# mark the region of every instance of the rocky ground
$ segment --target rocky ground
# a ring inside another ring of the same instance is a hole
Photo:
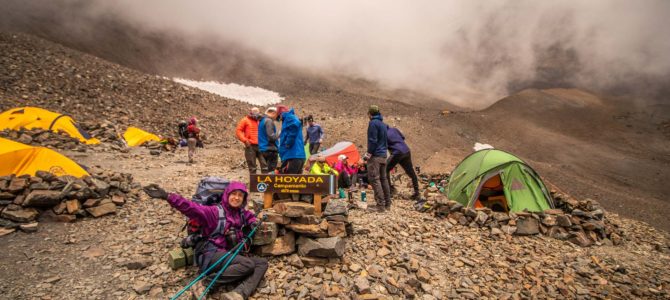
[[[359,299],[416,297],[421,299],[474,298],[502,299],[507,298],[670,298],[669,237],[641,222],[625,220],[611,214],[607,218],[619,225],[624,233],[623,245],[583,247],[540,235],[530,236],[496,235],[485,229],[451,224],[448,220],[436,219],[432,214],[416,212],[408,200],[395,199],[392,211],[379,214],[353,209],[348,218],[354,225],[354,235],[348,238],[343,263],[309,267],[294,263],[294,256],[273,257],[265,280],[254,299],[319,298]],[[176,246],[183,235],[184,218],[165,203],[142,195],[139,200],[130,200],[113,215],[94,219],[88,218],[72,223],[41,222],[37,233],[14,233],[1,238],[0,251],[6,254],[0,265],[3,276],[0,290],[8,299],[135,299],[164,298],[173,294],[195,276],[194,268],[172,271],[167,265],[167,252]],[[185,150],[151,157],[148,149],[137,148],[127,153],[112,152],[68,153],[81,162],[131,173],[136,181],[146,183],[154,182],[185,195],[191,195],[199,178],[210,175],[246,180],[247,169],[232,166],[241,160],[241,151],[223,149],[217,144],[202,151],[195,165],[185,163]]]

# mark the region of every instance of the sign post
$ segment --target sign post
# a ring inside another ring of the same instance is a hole
[[[296,194],[312,194],[314,199],[315,213],[321,215],[321,198],[323,194],[334,194],[336,189],[336,183],[335,176],[331,175],[311,175],[289,174],[254,174],[250,176],[250,188],[252,192],[259,192],[264,193],[263,200],[265,209],[272,207],[273,193]]]

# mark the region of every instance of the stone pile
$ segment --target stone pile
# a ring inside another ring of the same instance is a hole
[[[438,192],[436,187],[428,187],[427,192],[427,202],[418,210],[432,211],[437,218],[447,219],[449,226],[458,225],[472,227],[489,228],[492,236],[513,235],[526,236],[540,234],[561,240],[566,240],[583,247],[605,244],[612,245],[619,245],[623,242],[622,232],[617,225],[609,221],[605,216],[605,212],[597,202],[591,199],[581,200],[575,200],[556,193],[552,193],[555,200],[556,208],[547,210],[539,213],[535,212],[494,212],[487,208],[480,209],[468,208],[457,202],[449,200],[443,195]]]
[[[90,176],[79,178],[67,175],[61,177],[45,171],[37,171],[35,176],[26,175],[16,176],[12,175],[0,177],[0,223],[2,235],[13,232],[18,228],[27,232],[37,231],[37,219],[61,222],[73,222],[77,219],[90,216],[99,217],[117,212],[117,207],[122,206],[129,200],[138,199],[141,186],[134,182],[131,174],[113,172],[99,169],[93,169]]]
[[[39,146],[60,149],[64,149],[82,152],[87,152],[88,146],[82,143],[76,138],[72,137],[66,133],[62,132],[56,132],[43,129],[35,128],[33,129],[27,129],[13,130],[7,129],[0,131],[0,137],[6,138],[12,140],[25,144],[35,146]]]
[[[122,138],[122,132],[118,130],[116,125],[106,120],[105,120],[100,123],[96,122],[84,122],[80,124],[83,129],[103,143],[108,143],[115,144],[119,146],[126,146]]]
[[[303,202],[280,202],[275,204],[272,209],[263,210],[260,215],[267,217],[255,235],[253,243],[256,247],[256,253],[263,256],[277,256],[298,253],[292,256],[289,263],[297,267],[323,265],[340,262],[345,250],[346,242],[344,238],[352,234],[352,227],[348,220],[348,204],[346,199],[331,199],[320,217],[314,214],[314,205]]]

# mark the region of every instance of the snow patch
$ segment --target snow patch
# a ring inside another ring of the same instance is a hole
[[[473,148],[474,151],[478,151],[486,149],[494,149],[494,147],[493,146],[489,144],[485,144],[477,142],[476,142]]]
[[[264,106],[274,104],[281,102],[284,98],[279,95],[279,93],[257,87],[246,86],[233,83],[223,83],[212,81],[197,81],[180,78],[173,78],[172,80],[179,83],[225,97],[259,106]]]

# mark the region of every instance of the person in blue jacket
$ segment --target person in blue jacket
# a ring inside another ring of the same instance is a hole
[[[270,173],[274,172],[277,168],[278,158],[279,136],[274,123],[278,116],[276,107],[269,107],[260,121],[258,131],[258,144],[260,153],[265,159],[268,169],[263,171]]]
[[[373,105],[369,107],[368,114],[370,120],[367,133],[368,138],[367,147],[367,152],[364,158],[367,162],[368,175],[370,183],[373,187],[375,200],[377,205],[372,210],[383,212],[391,208],[391,197],[386,168],[387,162],[388,141],[387,140],[387,125],[383,122],[383,118],[377,105]]]
[[[304,140],[302,130],[302,124],[295,114],[294,110],[282,105],[277,105],[277,113],[282,124],[279,139],[279,155],[282,162],[279,171],[282,174],[301,174],[303,166],[305,162],[306,156],[304,148]]]
[[[390,188],[391,194],[395,194],[395,189],[392,184],[390,178],[390,171],[399,163],[407,175],[411,178],[413,186],[414,192],[411,199],[420,200],[418,178],[413,166],[410,149],[405,142],[405,138],[401,131],[397,128],[387,126],[388,147],[391,155],[387,161],[387,165],[386,170]]]

